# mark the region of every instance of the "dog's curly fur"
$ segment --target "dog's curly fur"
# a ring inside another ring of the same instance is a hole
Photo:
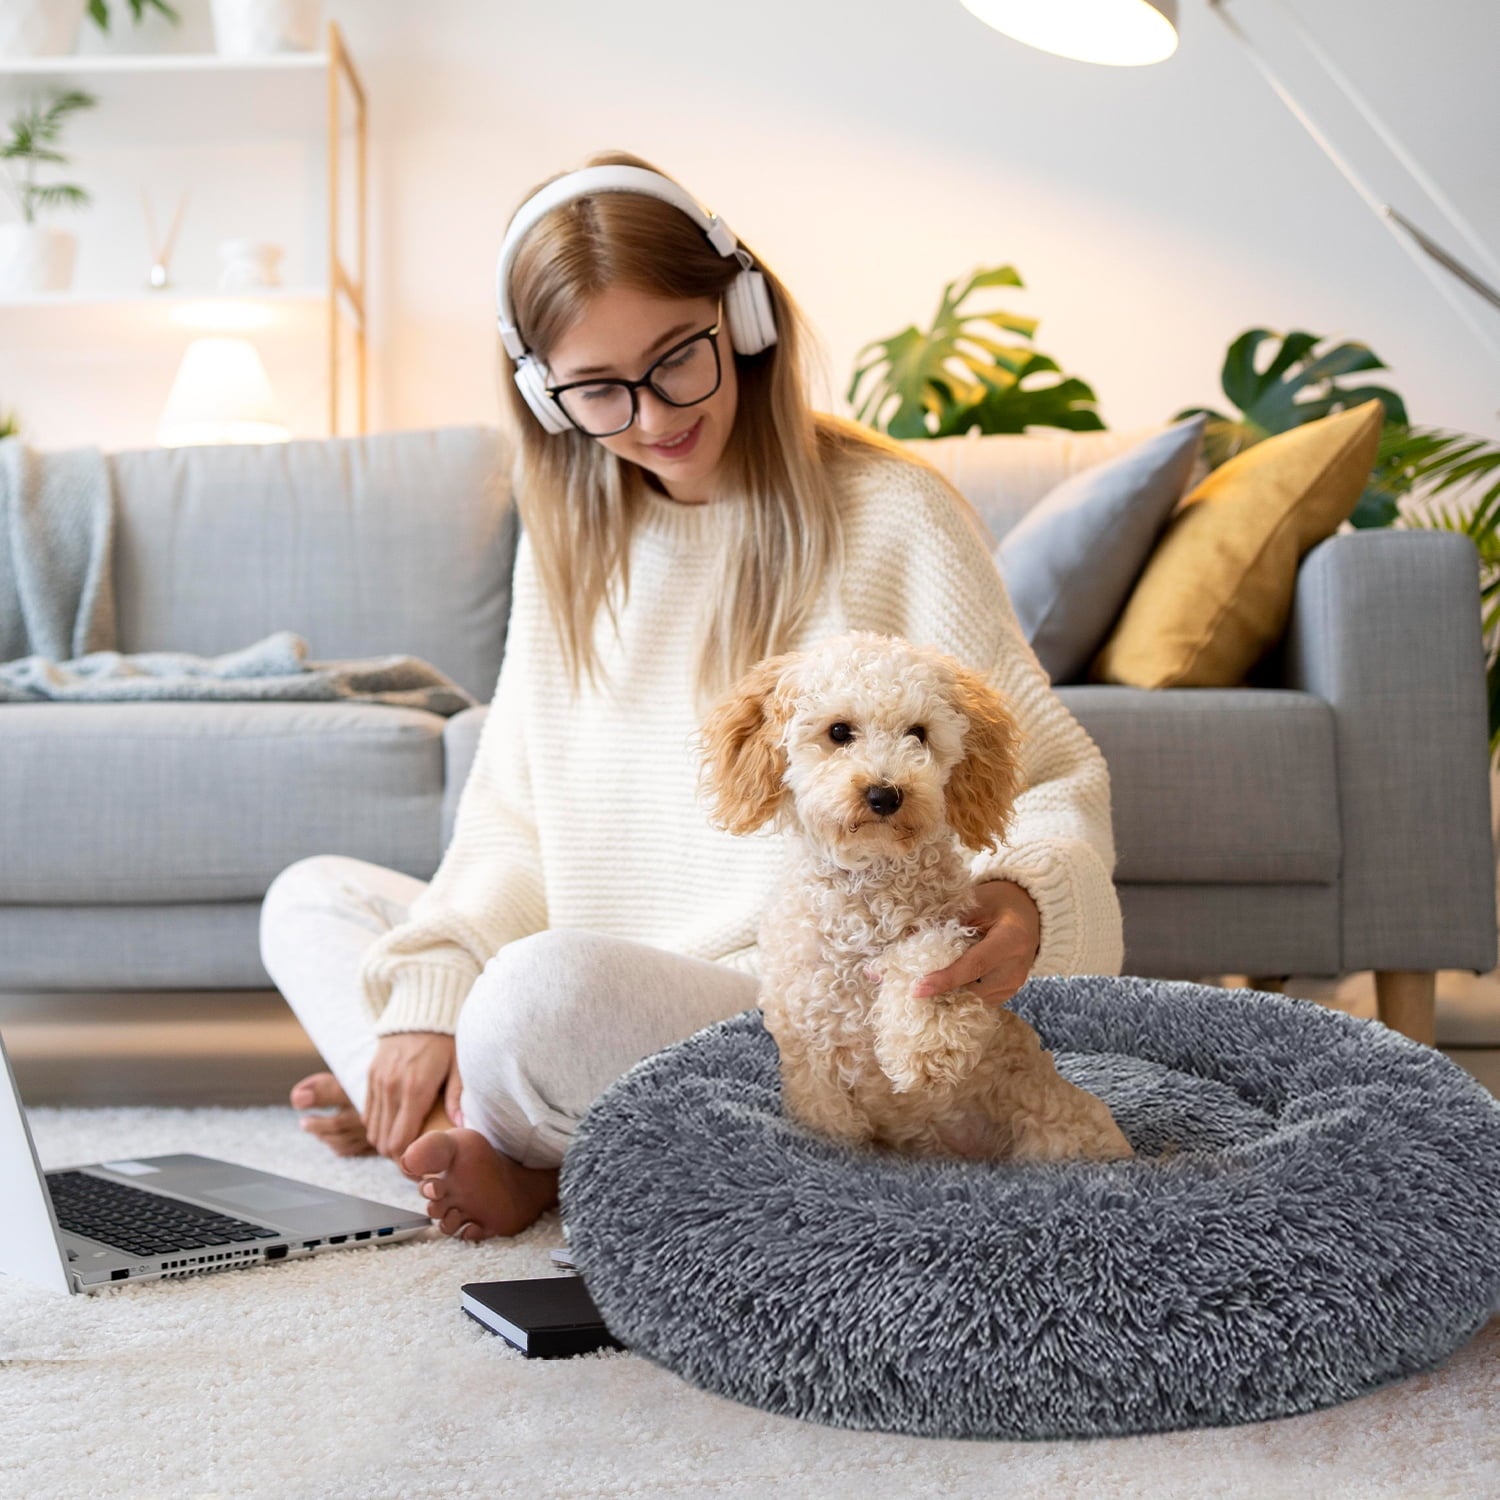
[[[741,835],[772,823],[790,838],[788,876],[760,923],[762,1018],[779,1047],[784,1108],[808,1128],[850,1142],[916,1154],[1030,1161],[1129,1158],[1133,1150],[1101,1100],[1062,1078],[1033,1028],[1014,1012],[965,989],[919,998],[911,992],[921,978],[951,964],[978,936],[962,919],[973,911],[974,885],[963,850],[982,850],[1004,835],[1024,783],[1018,726],[1003,700],[980,675],[941,651],[870,631],[856,631],[760,661],[713,707],[700,730],[701,780],[716,825]]]

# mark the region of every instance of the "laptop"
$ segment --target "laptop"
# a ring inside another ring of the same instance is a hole
[[[88,1293],[120,1282],[164,1279],[310,1256],[371,1241],[392,1242],[428,1232],[433,1224],[427,1216],[214,1158],[188,1153],[109,1161],[44,1172],[40,1166],[10,1060],[0,1037],[0,1271],[61,1293]]]

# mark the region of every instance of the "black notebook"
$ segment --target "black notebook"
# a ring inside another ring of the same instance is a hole
[[[580,1275],[565,1276],[470,1283],[461,1285],[461,1307],[467,1313],[529,1357],[567,1357],[603,1348],[625,1348],[607,1329]]]

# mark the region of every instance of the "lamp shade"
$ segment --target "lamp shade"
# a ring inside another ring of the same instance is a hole
[[[1017,40],[1053,54],[1082,61],[1121,66],[1142,65],[1161,61],[1172,55],[1177,46],[1177,0],[961,0],[967,10],[993,28]]]
[[[247,339],[227,337],[200,337],[188,344],[174,379],[158,429],[158,442],[163,446],[233,443],[264,443],[288,440],[289,430],[279,418],[267,372],[256,348]]]

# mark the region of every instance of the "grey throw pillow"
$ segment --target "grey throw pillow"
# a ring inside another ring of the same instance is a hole
[[[993,554],[1024,633],[1054,683],[1078,680],[1119,616],[1169,516],[1185,492],[1200,452],[1205,418],[1200,415],[1169,426],[1128,451],[1074,475],[1049,492],[1003,539]]]

